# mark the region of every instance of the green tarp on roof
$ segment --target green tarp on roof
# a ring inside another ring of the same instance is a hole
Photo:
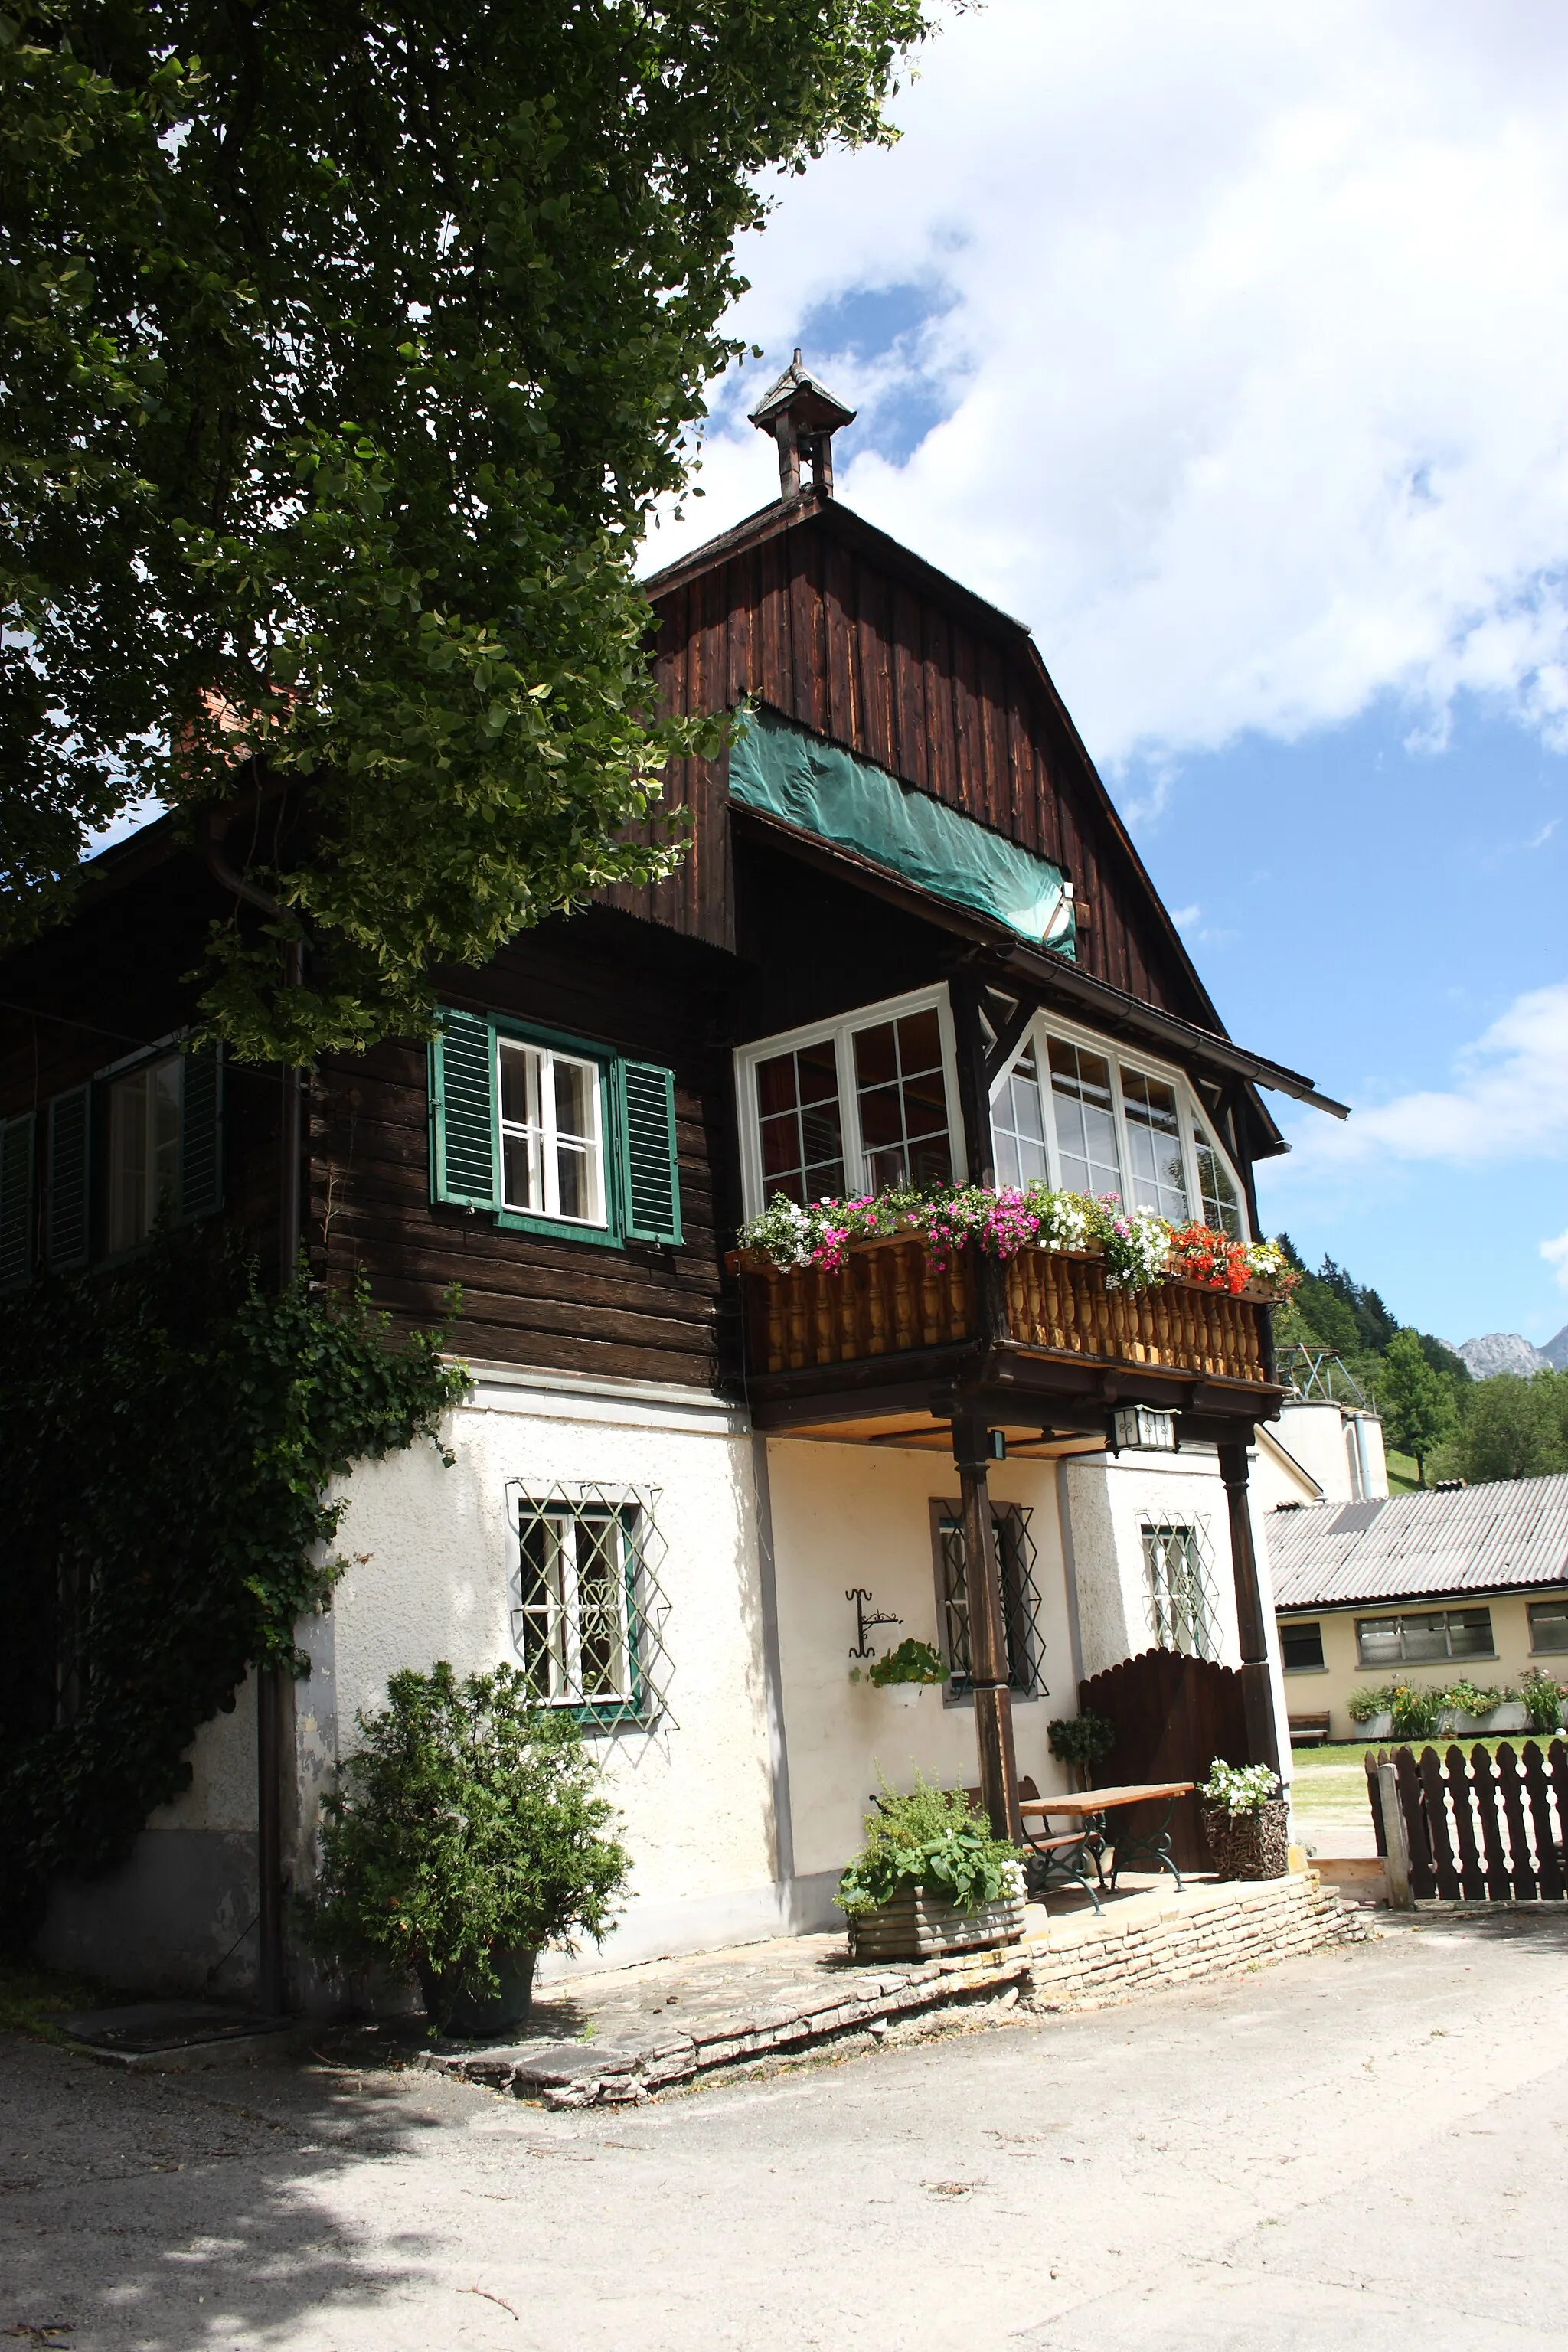
[[[1074,912],[1059,868],[919,791],[907,788],[887,772],[809,735],[768,711],[753,712],[730,749],[731,798],[847,849],[944,898],[1005,925],[1028,940],[1074,958]]]

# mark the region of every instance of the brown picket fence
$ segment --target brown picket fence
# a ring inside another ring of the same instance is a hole
[[[1545,1754],[1536,1740],[1526,1741],[1521,1755],[1505,1740],[1493,1752],[1479,1744],[1467,1753],[1452,1744],[1442,1756],[1430,1745],[1418,1754],[1409,1747],[1367,1752],[1365,1760],[1371,1805],[1379,1853],[1386,1852],[1375,1774],[1378,1763],[1393,1761],[1409,1850],[1411,1891],[1416,1899],[1525,1901],[1568,1899],[1568,1745],[1554,1738]]]

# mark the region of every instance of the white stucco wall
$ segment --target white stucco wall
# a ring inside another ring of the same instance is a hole
[[[1142,1537],[1143,1522],[1162,1518],[1199,1528],[1205,1549],[1222,1664],[1239,1665],[1240,1653],[1226,1496],[1215,1452],[1201,1449],[1170,1454],[1124,1449],[1119,1456],[1088,1456],[1064,1465],[1070,1547],[1075,1576],[1084,1675],[1088,1678],[1154,1645]],[[1249,1507],[1261,1591],[1268,1653],[1282,1771],[1289,1781],[1289,1748],[1262,1504],[1258,1489],[1255,1449],[1249,1475]]]
[[[253,1832],[257,1815],[257,1706],[254,1680],[248,1674],[235,1694],[235,1706],[203,1725],[186,1756],[192,1769],[191,1785],[172,1802],[154,1811],[149,1817],[146,1832],[155,1834],[174,1832]]]
[[[355,1469],[337,1546],[350,1560],[327,1616],[300,1631],[313,1670],[295,1694],[301,1792],[295,1864],[301,1883],[309,1879],[319,1791],[339,1756],[353,1744],[356,1712],[383,1706],[391,1674],[444,1660],[462,1674],[517,1661],[510,1630],[517,1542],[507,1516],[507,1482],[519,1479],[532,1492],[581,1484],[658,1490],[653,1516],[664,1548],[656,1573],[669,1610],[663,1634],[671,1664],[662,1688],[668,1714],[653,1727],[593,1738],[635,1866],[628,1915],[605,1947],[605,1961],[634,1959],[779,1930],[788,1906],[779,1884],[752,1441],[731,1410],[674,1391],[616,1391],[498,1375],[480,1378],[474,1401],[449,1415],[442,1434],[457,1463],[448,1470],[428,1444]],[[544,1974],[566,1964],[549,1955]]]
[[[804,1911],[831,1921],[831,1885],[859,1843],[861,1821],[880,1775],[899,1790],[913,1786],[918,1773],[948,1785],[973,1786],[979,1780],[973,1705],[947,1702],[942,1687],[924,1688],[912,1706],[864,1682],[849,1682],[857,1619],[847,1589],[868,1587],[874,1606],[902,1620],[870,1636],[883,1653],[910,1636],[941,1645],[931,1502],[956,1500],[959,1481],[946,1455],[857,1444],[774,1439],[768,1452],[795,1864]],[[1053,1717],[1077,1713],[1053,1465],[1016,1461],[994,1465],[988,1482],[993,1501],[1030,1507],[1047,1694],[1014,1701],[1017,1767],[1047,1793],[1068,1786],[1068,1777],[1049,1755],[1046,1727]]]

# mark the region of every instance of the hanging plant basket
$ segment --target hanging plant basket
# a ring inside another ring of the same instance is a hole
[[[1287,1876],[1289,1869],[1288,1809],[1284,1798],[1274,1798],[1257,1811],[1234,1814],[1222,1808],[1205,1805],[1201,1809],[1205,1833],[1218,1877],[1225,1880],[1251,1881]]]

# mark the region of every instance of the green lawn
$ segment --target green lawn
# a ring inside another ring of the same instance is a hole
[[[1359,1820],[1370,1816],[1364,1765],[1365,1745],[1337,1745],[1324,1748],[1295,1749],[1292,1754],[1292,1799],[1297,1810],[1316,1817],[1327,1814]]]
[[[1390,1494],[1412,1493],[1420,1491],[1416,1465],[1415,1459],[1389,1450],[1385,1455]]]

